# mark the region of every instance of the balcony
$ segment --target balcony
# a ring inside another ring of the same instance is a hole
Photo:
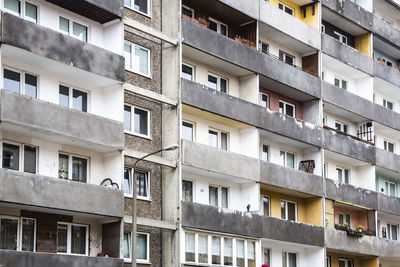
[[[91,267],[123,267],[123,260],[121,259],[104,258],[80,256],[55,254],[14,251],[0,250],[0,266],[31,267],[51,267],[55,266],[62,267],[80,266]]]
[[[0,169],[0,178],[4,186],[0,186],[0,202],[8,203],[53,210],[59,210],[103,216],[123,218],[123,195],[122,191],[102,186],[49,177],[33,174],[20,172],[4,169]],[[19,265],[10,265],[13,266],[21,266]]]
[[[273,58],[256,50],[208,29],[186,19],[182,19],[183,35],[184,39],[183,41],[185,45],[189,46],[202,51],[208,54],[242,67],[256,73],[259,73],[276,81],[315,97],[320,97],[321,93],[320,88],[321,81],[315,76],[300,70],[288,64]]]
[[[400,198],[396,197],[391,197],[381,193],[378,193],[377,195],[377,199],[378,209],[379,211],[387,213],[396,215],[400,215]]]
[[[107,0],[82,0],[78,1],[74,0],[45,0],[51,3],[71,11],[80,15],[96,21],[103,24],[110,21],[123,18],[123,12],[124,4],[122,0],[109,1]]]
[[[389,82],[398,87],[400,87],[400,74],[398,70],[388,66],[383,62],[378,60],[374,62],[374,75],[379,78]]]
[[[276,112],[271,111],[260,106],[208,88],[196,83],[182,79],[182,89],[183,87],[182,100],[183,103],[225,117],[260,128],[309,144],[320,147],[322,145],[321,134],[321,130],[311,123],[303,122]],[[233,110],[232,106],[238,107]]]
[[[376,16],[374,16],[373,21],[373,32],[378,36],[390,42],[397,47],[399,47],[400,45],[400,30],[387,23],[380,18]]]
[[[400,255],[398,252],[400,249],[400,242],[397,240],[390,240],[382,238],[379,238],[379,256],[381,257],[385,257],[393,259],[400,259]]]
[[[103,152],[121,150],[124,148],[123,124],[119,122],[83,112],[71,109],[65,107],[12,92],[2,89],[0,92],[0,129],[8,128],[7,130],[31,136],[33,135],[41,137],[46,136],[49,140],[63,144],[86,147],[92,150]]]
[[[2,13],[2,31],[1,36],[2,44],[21,49],[23,51],[29,51],[28,55],[21,55],[23,61],[26,60],[29,62],[32,53],[40,57],[51,59],[51,62],[46,63],[47,67],[55,69],[60,67],[56,65],[54,61],[61,63],[64,67],[75,68],[106,77],[115,81],[123,82],[125,74],[124,58],[119,55],[98,47],[81,41],[77,39],[22,19],[8,13]],[[10,51],[13,57],[23,53],[18,51]],[[33,63],[35,66],[36,59]]]
[[[390,171],[400,172],[400,164],[399,166],[400,159],[400,155],[378,148],[376,148],[376,165],[385,169],[392,170]]]

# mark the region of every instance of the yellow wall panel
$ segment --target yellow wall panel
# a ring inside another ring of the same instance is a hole
[[[304,18],[302,11],[299,5],[289,0],[269,0],[268,2],[274,6],[279,8],[279,2],[281,2],[286,5],[294,9],[294,16],[298,19],[318,29],[319,29],[319,24],[318,7],[318,3],[315,4],[315,12],[313,16],[312,11],[312,6],[310,6],[306,7],[306,17]]]
[[[369,56],[373,56],[371,54],[372,47],[371,44],[371,40],[370,33],[365,33],[367,34],[360,35],[355,38],[355,48],[361,52]]]
[[[326,223],[326,227],[330,228],[334,228],[334,202],[331,200],[325,199],[325,213]]]
[[[322,223],[322,199],[320,198],[308,198],[310,199],[305,199],[305,210],[306,214],[305,219],[306,217],[306,223],[315,225],[319,226],[323,226]]]

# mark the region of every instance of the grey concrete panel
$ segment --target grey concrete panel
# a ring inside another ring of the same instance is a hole
[[[400,215],[400,198],[395,197],[391,197],[381,193],[378,193],[377,195],[378,205],[378,209],[379,211],[397,215]]]
[[[350,137],[334,132],[330,130],[324,129],[323,133],[324,135],[324,148],[334,152],[354,158],[371,164],[375,164],[376,160],[375,159],[375,147],[354,139]]]
[[[183,42],[188,45],[212,55],[257,73],[261,74],[312,96],[320,97],[321,92],[320,87],[321,83],[320,79],[308,73],[295,68],[285,63],[270,57],[256,50],[243,45],[233,40],[190,21],[186,19],[182,19]]]
[[[30,22],[7,13],[2,13],[2,43],[17,47],[31,52],[40,56],[46,57],[60,62],[69,65],[122,82],[124,81],[125,69],[124,64],[124,57],[88,43],[83,42],[77,39],[37,24]]]
[[[375,76],[393,84],[394,85],[400,87],[400,77],[399,72],[382,63],[375,61],[374,64],[374,74]]]
[[[322,0],[321,2],[323,6],[327,7],[332,10],[338,13],[342,16],[351,21],[355,23],[369,31],[372,31],[373,26],[374,18],[373,14],[350,0]]]
[[[396,154],[389,152],[379,148],[376,148],[376,165],[393,171],[400,172],[400,156]]]
[[[397,130],[400,130],[400,113],[390,110],[386,108],[381,105],[374,103],[374,115],[373,120],[380,123]]]
[[[103,186],[84,183],[39,175],[14,171],[5,169],[0,169],[0,178],[2,185],[8,186],[0,186],[0,201],[10,203],[46,208],[84,213],[122,218],[123,216],[123,191],[109,188]]]
[[[370,256],[379,256],[379,238],[374,236],[369,236],[365,235],[360,238],[349,236],[346,232],[330,228],[326,228],[326,245],[328,249],[335,249],[350,252],[364,254]]]
[[[71,109],[55,104],[29,97],[16,93],[1,89],[0,93],[1,111],[1,115],[0,119],[2,123],[8,123],[13,124],[42,132],[45,134],[49,132],[58,136],[70,138],[77,140],[82,140],[97,145],[115,150],[124,148],[124,144],[123,123],[119,122],[83,112]]]
[[[378,208],[377,192],[353,186],[349,184],[339,183],[338,181],[334,181],[330,179],[326,179],[326,198],[333,200],[341,201],[358,205],[369,208],[375,210],[379,209]]]
[[[268,162],[260,161],[260,179],[261,183],[264,183],[288,189],[317,196],[323,196],[323,180],[321,176],[319,176],[301,171],[288,168],[283,166]]]
[[[400,252],[399,254],[400,248],[400,242],[396,240],[390,240],[382,238],[379,238],[379,256],[381,257],[385,257],[395,259],[400,259]]]
[[[193,167],[217,173],[251,180],[259,182],[260,172],[259,160],[235,153],[215,148],[205,145],[196,143],[186,140],[182,140],[183,154],[183,159],[182,163],[187,166]]]
[[[374,16],[373,21],[373,28],[374,34],[375,34],[388,41],[394,44],[395,46],[400,47],[400,30],[396,29],[396,28],[389,24],[384,22],[380,17]]]
[[[258,20],[259,18],[259,8],[260,10],[259,0],[235,1],[237,0],[218,0],[221,2],[241,12],[254,19]]]
[[[0,266],[9,267],[77,267],[123,267],[123,260],[121,259],[106,258],[81,256],[65,255],[45,253],[24,252],[18,251],[14,251],[0,250]]]
[[[327,54],[340,61],[370,75],[373,75],[373,61],[372,57],[370,57],[355,49],[349,46],[326,34],[322,34],[322,49],[323,53]]]
[[[261,218],[260,216],[245,212],[234,211],[222,209],[216,207],[190,202],[182,202],[182,223],[183,227],[194,228],[203,230],[220,232],[229,234],[240,235],[259,238],[261,237]]]
[[[266,238],[270,239],[277,240],[294,243],[304,244],[313,246],[324,247],[324,228],[317,226],[290,221],[283,220],[271,217],[263,216],[262,219],[262,238]]]

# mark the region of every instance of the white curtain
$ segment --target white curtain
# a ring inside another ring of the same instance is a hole
[[[199,249],[198,247],[199,253],[200,254],[208,254],[208,243],[207,236],[199,235],[198,238],[198,243]]]
[[[254,242],[247,242],[247,252],[248,256],[247,254],[249,260],[254,260],[255,258],[254,253],[255,255],[255,246]]]
[[[185,248],[186,252],[193,253],[195,253],[195,234],[191,233],[185,233]]]
[[[233,254],[232,249],[232,239],[226,238],[224,238],[224,256],[228,257],[232,257]]]
[[[236,243],[236,252],[237,258],[244,258],[244,241],[242,240],[237,240]]]
[[[221,251],[221,242],[219,237],[214,237],[213,235],[212,240],[212,255],[216,255],[219,256]]]

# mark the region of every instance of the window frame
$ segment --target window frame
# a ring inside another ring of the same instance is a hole
[[[151,139],[151,110],[133,105],[128,104],[124,103],[124,109],[125,107],[125,106],[129,106],[131,109],[131,130],[126,130],[124,126],[124,132],[133,135],[138,136],[144,138]],[[134,132],[135,121],[134,116],[135,109],[137,109],[148,112],[147,113],[147,130],[148,134],[146,135],[139,133]]]
[[[284,105],[283,112],[280,112],[286,116],[294,118],[296,118],[296,107],[295,105],[285,101],[281,100],[279,100],[279,104],[282,103]],[[291,116],[287,114],[286,115],[286,110],[287,106],[292,106],[293,108],[293,116]]]
[[[3,11],[18,17],[20,18],[36,24],[40,24],[39,20],[40,18],[40,5],[31,1],[23,0],[18,0],[18,1],[20,4],[20,8],[21,14],[18,13],[14,11],[10,10],[5,7],[5,1],[3,0],[2,3],[2,9]],[[26,17],[26,3],[36,6],[37,10],[36,16],[37,16],[36,22],[31,19],[32,18]]]
[[[216,132],[217,134],[217,145],[216,147],[212,146],[208,141],[208,145],[218,149],[225,150],[222,147],[222,137],[221,133],[223,133],[227,135],[227,147],[226,151],[230,151],[229,146],[230,148],[230,137],[229,132],[227,132],[210,127],[208,129],[208,136],[209,138],[210,131]]]
[[[132,232],[130,231],[124,231],[123,234],[124,236],[126,232],[128,235],[129,240],[128,241],[128,246],[129,258],[125,258],[123,254],[123,247],[125,246],[122,246],[122,252],[121,252],[123,260],[125,261],[123,262],[130,262],[128,263],[132,262],[132,254],[131,256],[132,250]]]
[[[343,133],[344,133],[348,134],[349,132],[349,124],[341,122],[341,121],[336,120],[335,123],[335,128],[337,131],[336,125],[337,124],[341,125],[340,126],[340,130],[337,130],[339,131]],[[344,131],[345,125],[346,127],[346,131]]]
[[[194,9],[189,7],[189,6],[182,4],[182,9],[186,9],[191,11],[192,13],[192,14],[191,18],[195,18],[195,10]]]
[[[125,4],[125,0],[124,2],[124,6],[129,9],[142,15],[146,16],[150,18],[152,18],[152,9],[151,4],[152,4],[151,0],[147,0],[148,13],[145,13],[141,11],[134,8],[134,0],[131,0],[131,4],[130,6]],[[133,2],[133,7],[132,5]]]
[[[387,235],[386,239],[396,241],[400,240],[399,239],[399,225],[397,224],[388,223],[386,224],[387,230]],[[397,239],[393,239],[392,236],[393,238],[392,230],[392,226],[395,226],[396,228],[397,233],[396,234]]]
[[[345,267],[349,267],[349,264],[347,263],[351,262],[351,267],[354,267],[354,260],[349,258],[345,258],[339,257],[338,259],[338,263],[341,261],[345,262]]]
[[[0,215],[0,222],[2,218],[3,219],[16,220],[17,222],[17,245],[16,243],[17,249],[11,251],[25,251],[27,250],[22,250],[22,245],[23,239],[22,241],[23,235],[23,221],[24,219],[28,220],[32,220],[35,222],[34,229],[34,234],[33,251],[26,251],[29,252],[36,252],[37,229],[37,220],[38,219],[29,217],[21,216],[20,216]],[[1,221],[0,224],[1,226]]]
[[[382,99],[382,104],[383,102],[382,106],[388,109],[393,111],[394,110],[394,106],[395,106],[394,102],[390,101],[389,101],[386,99]],[[388,105],[391,104],[392,106],[392,108],[389,108]]]
[[[265,216],[270,217],[271,215],[271,197],[267,195],[263,195],[261,196],[262,204],[262,215]],[[269,214],[267,216],[264,212],[265,208],[264,209],[265,204],[264,199],[268,199],[268,210]]]
[[[297,202],[285,199],[280,199],[281,203],[284,202],[285,202],[285,218],[282,219],[285,220],[289,221],[288,216],[288,203],[291,203],[295,205],[295,218],[294,222],[297,222],[298,220],[298,209]]]
[[[131,65],[128,69],[125,64],[125,70],[129,71],[134,73],[151,79],[152,78],[151,65],[151,49],[149,49],[145,47],[132,42],[130,42],[126,40],[124,40],[124,45],[130,45],[130,59]],[[138,68],[138,70],[135,70],[135,66],[134,53],[135,46],[139,48],[147,51],[147,63],[148,61],[147,68],[147,74],[145,73],[140,72]]]
[[[189,179],[185,177],[183,177],[182,180],[182,190],[181,188],[182,194],[182,200],[184,201],[188,201],[184,199],[183,196],[183,181],[189,182],[192,183],[192,193],[191,191],[192,197],[192,202],[195,202],[195,180]]]
[[[214,18],[210,17],[209,16],[209,21],[211,21],[217,24],[217,30],[216,32],[224,36],[228,37],[229,35],[229,29],[227,24],[223,23],[220,21]],[[222,34],[221,31],[221,25],[225,26],[226,28],[226,35]]]
[[[296,56],[294,56],[280,49],[279,50],[279,54],[282,54],[283,56],[281,60],[279,56],[279,60],[280,60],[285,63],[291,66],[295,66],[296,64]],[[293,63],[291,64],[286,61],[286,58],[289,57],[293,59]]]
[[[265,162],[269,162],[270,160],[270,145],[266,144],[262,143],[264,144],[261,144],[260,149],[260,159]],[[267,147],[268,148],[267,159],[264,159],[263,154],[264,156],[264,147]]]
[[[349,224],[348,222],[350,229],[352,224],[353,219],[351,214],[349,213],[342,212],[338,212],[338,222],[340,225],[340,221],[339,216],[342,216],[343,218],[343,224],[346,223],[347,223],[346,218],[348,215],[350,219],[350,220]]]
[[[69,93],[68,98],[69,96],[68,103],[68,108],[71,109],[82,112],[89,113],[90,113],[90,91],[86,89],[82,89],[82,88],[69,85],[65,83],[59,82],[58,96],[60,95],[60,91],[59,93],[60,86],[62,86],[67,87],[69,91],[67,92]],[[76,90],[87,94],[87,101],[86,105],[87,111],[83,111],[78,109],[75,109],[73,106],[73,94],[74,90]],[[61,105],[59,99],[58,97],[58,104]]]
[[[395,142],[388,141],[387,139],[384,139],[384,150],[391,153],[395,153],[396,149]],[[389,146],[390,145],[394,146],[393,147],[393,151],[390,151]]]
[[[299,257],[297,252],[291,251],[283,251],[281,252],[285,254],[286,262],[286,266],[283,266],[283,262],[282,265],[282,267],[289,267],[290,266],[289,259],[289,254],[295,254],[296,258],[296,266],[294,267],[298,267],[299,265],[298,263],[299,259],[298,260]]]
[[[86,176],[87,178],[86,183],[91,183],[89,182],[90,178],[90,157],[85,156],[67,152],[65,152],[61,150],[59,150],[58,153],[58,160],[60,155],[60,154],[68,156],[68,176],[67,178],[63,178],[59,177],[59,167],[58,170],[58,174],[57,178],[59,179],[63,179],[71,181],[74,181],[72,178],[72,158],[74,157],[84,159],[86,159],[87,164],[86,169]],[[76,181],[77,182],[82,182],[80,181]]]
[[[3,65],[2,70],[2,75],[3,83],[5,78],[4,75],[4,70],[6,70],[18,73],[20,74],[20,79],[19,94],[24,95],[28,97],[31,97],[26,95],[25,85],[26,79],[25,75],[27,74],[33,76],[35,76],[37,80],[36,91],[36,99],[39,99],[40,97],[40,93],[39,95],[40,89],[40,77],[39,75],[32,72],[23,70],[7,65]],[[3,90],[10,91],[6,89],[5,89],[3,84],[3,88],[0,89]],[[20,1],[22,0],[18,0]]]
[[[192,126],[192,140],[185,139],[183,136],[183,133],[182,135],[182,139],[190,141],[195,142],[196,138],[195,139],[196,135],[196,130],[195,132],[196,127],[196,123],[194,122],[183,119],[182,122],[182,126],[181,124],[182,129],[184,127],[183,123],[191,124]]]
[[[385,195],[390,196],[391,196],[390,192],[391,193],[390,185],[393,184],[395,188],[394,191],[394,195],[396,198],[398,194],[397,193],[397,183],[392,182],[387,180],[384,181],[385,185],[385,189],[386,189],[386,185],[388,189],[386,193],[385,191]]]
[[[150,263],[150,233],[141,232],[137,232],[137,236],[139,234],[145,235],[146,237],[146,244],[147,248],[146,252],[146,258],[145,260],[136,258],[136,262],[139,263]],[[134,250],[137,251],[137,248]],[[132,238],[132,233],[131,236]]]
[[[222,93],[229,94],[229,79],[214,73],[210,72],[208,72],[207,81],[207,87],[213,90],[215,90]],[[209,76],[211,76],[218,79],[217,80],[216,89],[215,89],[208,87],[209,80],[208,79]],[[221,79],[226,80],[226,92],[222,92],[221,89]]]
[[[336,169],[336,173],[338,174],[337,170],[339,170],[339,168],[342,172],[342,181],[339,180],[339,176],[337,175],[337,180],[339,182],[345,184],[351,184],[351,169],[350,169],[343,167],[339,166],[336,166],[335,171]],[[348,183],[346,183],[346,179],[345,174],[347,170],[348,174]]]
[[[348,81],[340,77],[335,75],[334,77],[334,81],[333,85],[344,90],[348,90]],[[335,83],[335,79],[339,81],[339,86],[336,86]],[[346,85],[346,88],[343,87],[343,81]]]
[[[270,98],[269,94],[261,92],[259,92],[259,105],[265,108],[269,109],[269,106]],[[263,105],[263,96],[266,96],[267,98],[266,106]]]
[[[217,207],[220,208],[229,209],[230,207],[230,187],[226,186],[211,184],[208,185],[208,192],[210,197],[210,187],[214,187],[217,188],[217,194],[218,200]],[[227,206],[226,208],[222,207],[222,188],[226,188],[227,190]],[[211,206],[210,202],[207,203]]]
[[[346,45],[348,45],[348,37],[343,34],[340,33],[334,30],[333,34],[338,36],[340,38],[336,40],[338,40],[340,42]],[[332,38],[335,38],[336,39],[335,37]]]
[[[296,153],[291,152],[286,150],[280,149],[280,153],[283,152],[284,152],[285,156],[284,155],[284,160],[283,165],[280,165],[288,168],[292,168],[290,167],[288,167],[287,164],[287,155],[288,153],[293,155],[294,157],[294,164],[293,169],[295,170],[297,165],[296,162],[297,164],[296,159]]]
[[[133,198],[133,185],[132,172],[132,168],[126,167],[124,167],[124,173],[125,175],[125,170],[127,170],[129,175],[129,181],[130,187],[129,189],[130,193],[126,193],[124,188],[124,197],[128,197]],[[124,186],[125,188],[125,176],[124,178]]]
[[[321,23],[321,33],[324,34],[325,34],[325,25]]]
[[[286,13],[287,14],[293,16],[295,16],[295,12],[294,8],[291,7],[284,3],[280,1],[278,3],[278,9],[279,9]],[[287,8],[292,11],[292,14],[290,14],[284,10],[286,9],[284,8]],[[283,9],[280,9],[279,6],[280,5],[284,6],[283,7]]]
[[[25,154],[24,150],[25,146],[35,147],[36,149],[36,156],[35,173],[32,174],[38,174],[39,160],[39,146],[23,143],[18,142],[7,139],[3,139],[0,143],[1,147],[1,156],[3,156],[4,147],[4,143],[12,145],[18,146],[19,150],[18,154],[19,158],[19,163],[18,170],[8,169],[10,168],[5,168],[6,169],[11,171],[24,172],[25,172],[25,171],[24,166]],[[0,160],[0,165],[2,169],[3,167],[3,160],[4,159]],[[32,172],[27,172],[25,173],[30,173]]]
[[[182,74],[183,71],[181,71],[181,78],[191,81],[195,82],[195,66],[191,64],[185,63],[187,62],[182,62],[182,67],[184,64],[187,68],[188,67],[192,69],[192,79],[189,80],[189,79],[183,77]]]
[[[90,27],[87,23],[80,20],[64,14],[60,14],[62,15],[58,15],[58,31],[63,34],[74,38],[83,42],[90,43],[91,40],[90,35]],[[73,34],[73,24],[74,22],[82,26],[86,27],[86,41],[84,41],[77,36]],[[60,18],[67,19],[69,22],[69,31],[67,35],[67,32],[60,29],[60,25],[59,24]]]
[[[89,232],[90,230],[89,225],[77,223],[73,223],[58,221],[56,226],[58,227],[58,225],[67,225],[67,251],[66,253],[62,252],[56,252],[56,254],[65,255],[74,255],[89,256]],[[71,243],[72,231],[72,226],[86,227],[85,248],[85,254],[81,254],[71,253],[71,249],[72,245]],[[57,234],[56,238],[56,250],[57,248],[58,238],[58,234]],[[58,228],[56,232],[58,233]]]
[[[151,176],[151,171],[146,170],[139,168],[138,167],[135,171],[133,168],[129,167],[124,167],[124,170],[128,170],[130,182],[130,194],[126,194],[124,189],[124,197],[134,198],[133,197],[133,182],[136,182],[137,184],[137,180],[136,173],[139,172],[146,173],[147,181],[147,197],[139,196],[140,195],[136,194],[136,199],[141,200],[150,201],[152,200],[151,195],[151,181],[150,174]],[[135,180],[133,180],[133,178],[135,175]],[[125,182],[125,177],[124,180]]]

